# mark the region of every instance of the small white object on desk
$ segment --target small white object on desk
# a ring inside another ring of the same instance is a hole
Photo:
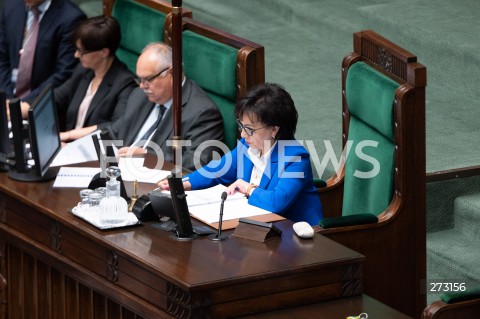
[[[293,229],[294,231],[299,237],[307,239],[312,238],[314,235],[314,231],[312,227],[306,222],[298,222],[294,224],[293,225]]]

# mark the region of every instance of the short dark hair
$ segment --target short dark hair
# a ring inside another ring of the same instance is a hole
[[[293,101],[290,95],[283,87],[278,84],[270,83],[266,83],[254,87],[248,90],[245,95],[239,98],[235,107],[235,115],[239,120],[245,115],[252,117],[268,126],[278,126],[279,130],[275,138],[278,140],[289,140],[294,139],[298,118],[298,114]]]
[[[100,50],[107,47],[110,51],[110,55],[114,55],[120,44],[121,38],[121,32],[119,23],[114,17],[106,16],[96,16],[80,21],[73,31],[73,43],[76,44],[79,39],[84,49],[88,51]]]

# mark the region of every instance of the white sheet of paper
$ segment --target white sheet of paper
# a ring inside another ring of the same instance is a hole
[[[194,217],[208,223],[214,223],[219,221],[220,208],[221,202],[221,195],[225,190],[227,186],[217,185],[216,186],[202,190],[186,191],[187,196],[186,198],[190,214]],[[223,221],[254,216],[268,214],[272,212],[248,204],[248,200],[245,195],[237,192],[235,194],[228,196],[224,204]]]
[[[98,160],[97,154],[94,145],[93,140],[91,136],[95,134],[99,135],[100,131],[96,131],[79,139],[69,143],[61,149],[50,166],[53,167],[58,166],[62,166]]]
[[[144,158],[124,157],[120,157],[119,162],[119,167],[121,171],[121,176],[124,181],[132,181],[136,179],[139,182],[156,184],[157,182],[171,174],[171,172],[164,170],[150,169],[143,166],[144,162]]]
[[[261,215],[269,214],[272,212],[248,204],[248,199],[244,198],[242,199],[225,201],[224,206],[223,217],[223,221],[254,216]],[[214,223],[219,221],[220,206],[220,202],[215,203],[202,205],[189,206],[189,211],[192,216],[198,219],[208,223]]]
[[[206,189],[189,191],[185,191],[188,207],[193,206],[206,204],[221,203],[221,197],[222,193],[226,190],[226,186],[220,184]],[[227,197],[226,201],[245,198],[245,195],[238,192]]]
[[[61,167],[57,175],[53,186],[54,188],[61,187],[86,188],[87,188],[95,174],[100,173],[100,168],[90,167]]]

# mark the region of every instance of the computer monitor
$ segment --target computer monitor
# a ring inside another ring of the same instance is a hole
[[[21,113],[20,102],[10,103],[11,121],[15,151],[15,159],[16,161],[15,170],[10,171],[9,176],[14,179],[21,181],[43,181],[55,178],[59,169],[50,169],[50,165],[61,148],[61,143],[56,108],[54,100],[53,90],[51,86],[47,86],[40,94],[28,110],[28,134],[30,145],[31,156],[34,162],[34,166],[30,166],[27,161],[28,156],[25,156],[25,137],[22,131]],[[17,154],[19,150],[24,154]]]

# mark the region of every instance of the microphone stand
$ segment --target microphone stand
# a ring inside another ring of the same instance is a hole
[[[219,225],[217,234],[212,234],[208,236],[208,237],[209,240],[218,241],[226,240],[227,236],[221,234],[222,230],[223,212],[224,207],[224,203],[227,197],[227,193],[225,192],[223,192],[221,196],[221,204],[220,208]]]

